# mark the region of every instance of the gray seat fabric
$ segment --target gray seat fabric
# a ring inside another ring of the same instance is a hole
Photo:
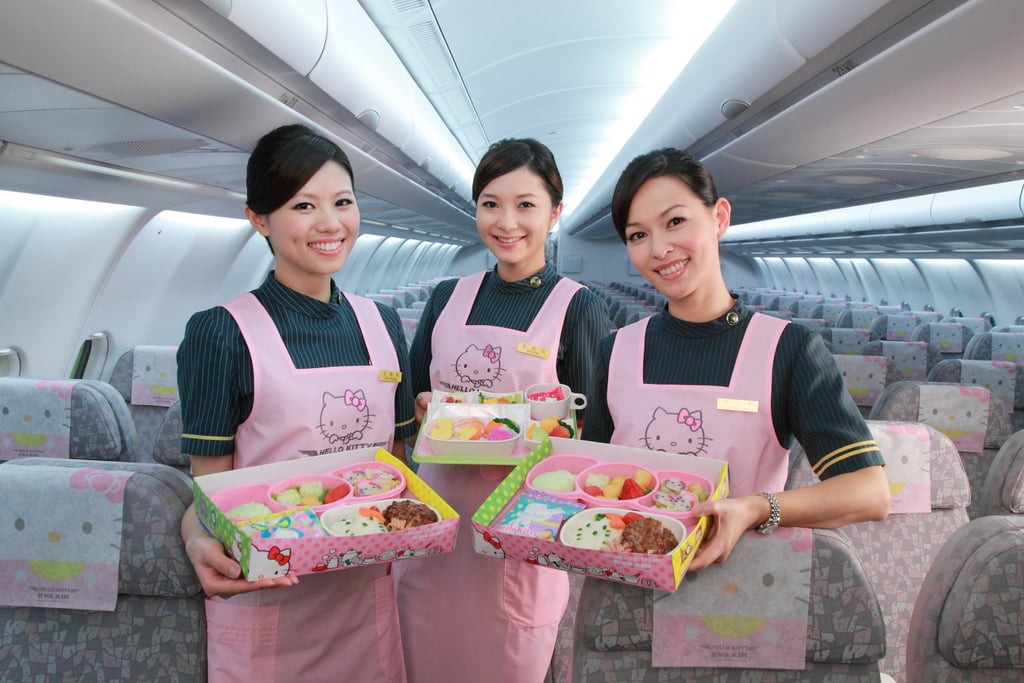
[[[573,681],[602,683],[624,681],[701,681],[759,683],[790,681],[829,681],[835,683],[878,680],[879,662],[885,652],[885,634],[879,602],[857,553],[843,534],[834,530],[815,529],[813,533],[811,568],[812,575],[808,609],[806,670],[799,671],[729,668],[655,668],[651,666],[651,632],[653,613],[649,590],[596,580],[583,582],[573,577],[573,590],[582,582],[578,603],[572,598],[562,623],[562,636],[556,645],[552,668],[552,681],[566,680],[566,672],[571,668]],[[619,647],[597,649],[597,643],[617,642]],[[572,643],[568,642],[565,632],[572,633]],[[686,590],[685,579],[678,590]]]
[[[19,431],[30,432],[40,439],[46,432],[37,433],[25,425],[42,422],[42,414],[36,415],[35,411],[44,411],[49,403],[41,403],[37,400],[40,386],[51,388],[43,391],[51,393],[59,387],[70,387],[70,394],[66,397],[53,394],[52,399],[61,401],[69,433],[66,446],[51,455],[55,457],[117,461],[135,460],[138,452],[138,437],[128,409],[121,395],[108,384],[95,380],[44,380],[20,378],[0,378],[0,407],[7,419],[17,423]],[[0,440],[0,461],[23,457],[13,442]],[[14,428],[0,427],[0,431],[15,432]]]
[[[121,355],[111,372],[110,383],[120,394],[128,406],[138,435],[139,447],[138,462],[154,462],[153,452],[154,444],[164,419],[164,415],[167,410],[167,406],[139,405],[132,403],[132,387],[135,374],[135,349],[130,349]],[[152,350],[157,350],[166,355],[167,361],[176,368],[176,347],[167,346],[163,347],[147,347]],[[168,383],[177,385],[177,376],[168,378]]]
[[[961,358],[973,334],[970,328],[958,323],[936,322],[926,321],[915,328],[911,335],[910,341],[923,341],[937,347],[943,358]]]
[[[935,555],[953,532],[968,522],[966,507],[970,499],[970,490],[966,474],[952,442],[937,430],[924,426],[928,441],[920,440],[921,430],[917,429],[912,433],[904,429],[906,423],[896,422],[868,421],[876,440],[900,444],[897,453],[883,451],[883,455],[890,463],[899,457],[910,464],[927,458],[931,482],[931,513],[892,513],[883,522],[860,522],[842,527],[842,531],[850,540],[878,597],[884,617],[887,643],[884,659],[878,664],[881,671],[902,682],[907,669],[905,655],[912,611],[922,581]],[[791,451],[788,488],[796,488],[817,482],[802,447],[798,446]]]
[[[90,467],[133,472],[125,486],[117,604],[113,612],[48,608],[0,607],[0,670],[9,681],[122,681],[126,682],[163,681],[201,682],[206,680],[206,622],[201,586],[186,555],[180,535],[180,519],[192,499],[192,483],[178,471],[159,464],[34,458],[16,460],[0,465],[0,477],[4,468],[45,466]]]
[[[152,455],[155,462],[176,468],[186,474],[190,474],[190,460],[189,456],[181,452],[182,419],[180,402],[176,401],[164,412],[164,416],[154,441]]]
[[[1024,515],[1024,430],[1016,432],[1007,439],[997,453],[989,468],[981,493],[977,508],[977,516],[1000,515]]]
[[[1018,682],[1024,679],[1024,591],[1020,571],[1024,564],[1024,516],[989,516],[975,519],[952,535],[936,556],[923,582],[911,619],[911,636],[907,646],[907,683],[973,683]]]
[[[955,444],[969,479],[972,500],[967,512],[972,519],[977,515],[977,507],[983,491],[985,478],[997,452],[1012,432],[1011,421],[999,402],[988,390],[981,387],[970,387],[968,391],[961,385],[932,382],[918,382],[906,381],[887,386],[872,408],[870,415],[871,420],[889,420],[924,423],[949,436]],[[922,391],[927,395],[922,400]]]

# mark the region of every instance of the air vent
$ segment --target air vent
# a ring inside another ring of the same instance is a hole
[[[142,140],[114,142],[84,150],[84,154],[90,157],[101,157],[128,158],[174,154],[197,150],[205,146],[206,140]]]
[[[458,76],[446,44],[443,40],[438,26],[431,20],[408,25],[407,34],[419,48],[423,56],[429,65],[429,69],[438,83],[446,83],[456,80]]]
[[[393,0],[392,6],[397,15],[409,11],[414,11],[425,7],[427,4],[426,0]]]

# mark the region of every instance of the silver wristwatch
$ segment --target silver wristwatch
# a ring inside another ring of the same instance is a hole
[[[764,492],[757,492],[757,495],[764,497],[769,503],[770,507],[770,513],[768,519],[756,528],[756,532],[766,535],[773,533],[778,527],[780,523],[780,507],[777,499],[773,494]]]

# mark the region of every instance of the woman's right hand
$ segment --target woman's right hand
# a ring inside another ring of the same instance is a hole
[[[290,575],[273,579],[265,579],[250,582],[241,576],[241,568],[233,558],[227,555],[222,544],[214,538],[204,533],[195,535],[187,541],[185,549],[200,581],[207,597],[229,597],[236,594],[269,588],[298,584],[298,577]]]

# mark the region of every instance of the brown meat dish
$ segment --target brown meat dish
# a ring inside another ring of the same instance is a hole
[[[389,530],[393,531],[425,525],[438,521],[436,513],[425,504],[409,500],[399,500],[391,503],[382,513]]]
[[[646,517],[627,524],[621,535],[621,543],[632,552],[643,553],[666,554],[670,552],[678,545],[678,541],[672,533],[658,520]]]

